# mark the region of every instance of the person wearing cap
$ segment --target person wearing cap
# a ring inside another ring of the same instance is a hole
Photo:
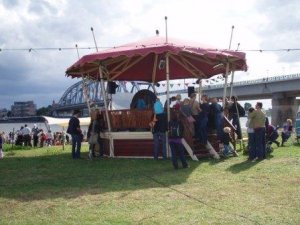
[[[67,131],[71,136],[72,138],[72,158],[74,159],[78,159],[80,158],[80,154],[82,137],[82,132],[80,127],[80,123],[79,119],[78,119],[81,113],[80,110],[74,110],[73,115],[70,119],[69,121],[69,125]]]

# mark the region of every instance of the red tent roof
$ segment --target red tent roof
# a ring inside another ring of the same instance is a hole
[[[99,64],[103,66],[105,73],[105,79],[112,80],[136,80],[153,82],[157,82],[166,79],[166,73],[164,67],[164,63],[167,53],[169,56],[170,79],[195,78],[208,78],[216,74],[225,73],[225,64],[229,61],[231,70],[246,70],[247,68],[245,57],[245,53],[234,51],[217,49],[212,47],[206,46],[191,42],[187,42],[175,39],[169,39],[166,43],[166,39],[161,37],[154,37],[141,41],[131,43],[84,56],[70,67],[66,71],[67,76],[75,77],[88,76],[97,79],[99,75]]]

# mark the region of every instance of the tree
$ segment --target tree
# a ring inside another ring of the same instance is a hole
[[[37,109],[37,115],[40,116],[44,116],[49,115],[49,114],[51,110],[51,105],[48,105],[48,107],[44,107]]]

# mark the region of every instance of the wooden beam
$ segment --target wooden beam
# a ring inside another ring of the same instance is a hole
[[[177,59],[172,55],[168,56],[173,60],[179,64],[192,74],[194,76],[197,78],[198,78],[197,74],[192,70],[189,68],[183,63]]]
[[[111,80],[113,80],[117,78],[117,77],[121,75],[121,73],[122,73],[130,68],[136,64],[147,56],[147,55],[143,56],[140,56],[142,57],[138,58],[126,67],[124,68],[111,78]]]
[[[182,143],[185,148],[189,154],[191,158],[195,161],[199,161],[197,157],[195,156],[197,155],[194,155],[193,151],[184,138],[182,138]]]
[[[185,55],[184,56],[195,60],[201,62],[208,63],[210,65],[214,65],[217,63],[213,61],[212,61],[208,58],[203,55],[203,59],[198,56],[191,54],[187,54],[189,53],[182,52],[181,55]]]
[[[184,63],[189,65],[191,67],[198,72],[198,74],[205,78],[206,77],[204,73],[189,61],[184,56],[180,55],[179,57],[181,58]]]

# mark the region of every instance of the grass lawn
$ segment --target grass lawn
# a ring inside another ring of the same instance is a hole
[[[0,224],[122,224],[251,224],[300,224],[300,145],[291,145],[287,147],[276,148],[269,158],[260,162],[247,162],[247,156],[241,155],[235,158],[217,161],[207,159],[196,162],[189,160],[190,168],[174,171],[170,161],[155,161],[151,159],[119,159],[71,160],[70,145],[63,151],[60,147],[11,150],[7,147],[5,158],[0,161]],[[83,146],[83,157],[87,157],[87,146]]]

